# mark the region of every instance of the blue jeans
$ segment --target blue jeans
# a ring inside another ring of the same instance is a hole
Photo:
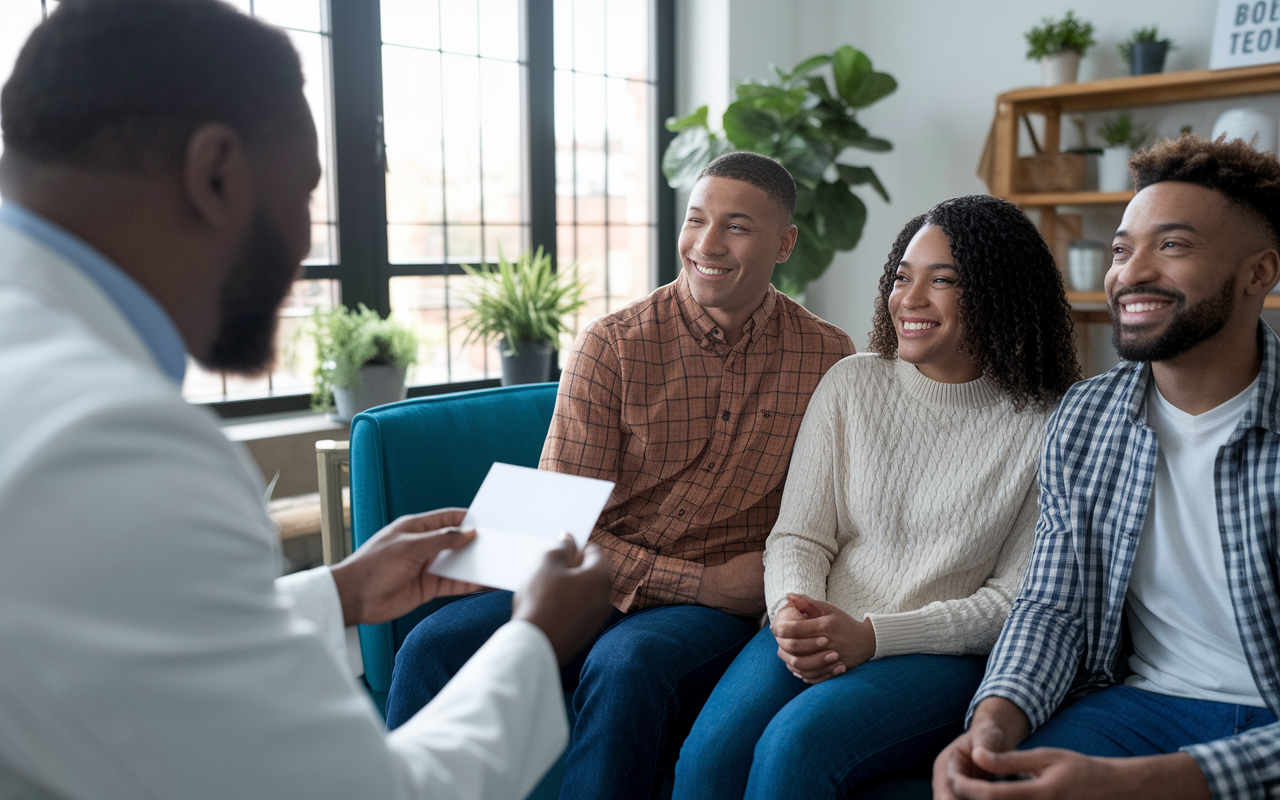
[[[674,761],[684,735],[719,678],[756,629],[752,622],[704,606],[662,606],[626,614],[615,611],[590,645],[561,671],[565,691],[572,692],[576,717],[567,754],[561,798],[648,798]],[[397,727],[433,698],[495,630],[510,619],[512,594],[496,591],[465,597],[428,616],[411,631],[397,655],[387,705],[389,729]]]
[[[1089,755],[1111,757],[1144,756],[1172,753],[1187,745],[1213,741],[1276,722],[1276,717],[1265,708],[1172,697],[1126,686],[1118,685],[1090,694],[1057,713],[1022,744],[1020,749],[1039,747],[1057,747]]]
[[[739,654],[708,700],[684,744],[676,768],[674,800],[694,798],[843,798],[857,783],[879,774],[929,764],[939,751],[962,732],[966,709],[983,675],[986,658],[974,656],[906,655],[867,662],[833,679],[809,686],[790,673],[777,655],[777,643],[769,630],[764,628]]]

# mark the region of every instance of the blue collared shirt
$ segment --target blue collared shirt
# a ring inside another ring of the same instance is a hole
[[[107,295],[131,324],[163,370],[179,385],[183,383],[186,367],[186,352],[183,338],[164,308],[133,278],[84,241],[46,219],[11,201],[6,201],[0,208],[0,222],[6,223],[28,235],[78,267]]]
[[[1037,729],[1063,702],[1123,682],[1128,670],[1122,632],[1130,573],[1152,494],[1158,454],[1156,434],[1145,422],[1146,395],[1151,373],[1149,365],[1125,362],[1106,374],[1074,385],[1049,421],[1040,467],[1040,514],[1032,560],[969,712],[988,696],[1001,696],[1017,704]],[[1258,337],[1263,359],[1254,398],[1216,458],[1214,487],[1227,579],[1244,652],[1261,695],[1270,711],[1280,717],[1280,470],[1280,338],[1261,322]],[[1258,798],[1280,784],[1280,722],[1213,742],[1181,748],[1197,760],[1214,798]]]

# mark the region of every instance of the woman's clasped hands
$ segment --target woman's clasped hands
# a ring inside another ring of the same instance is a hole
[[[787,603],[774,615],[771,630],[778,644],[778,656],[795,676],[810,684],[815,684],[840,675],[872,658],[876,648],[875,632],[870,619],[858,620],[833,605],[798,594],[787,594]]]

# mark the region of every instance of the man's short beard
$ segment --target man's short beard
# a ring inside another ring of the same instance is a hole
[[[279,307],[287,295],[298,272],[298,262],[291,256],[284,238],[261,207],[255,210],[251,231],[223,286],[220,299],[220,321],[217,335],[203,364],[210,369],[250,375],[259,374],[273,366],[275,357],[275,335],[278,323]]]
[[[1167,297],[1175,302],[1172,315],[1163,333],[1148,341],[1124,342],[1121,336],[1120,308],[1124,295],[1118,296],[1112,303],[1111,314],[1113,325],[1112,343],[1121,359],[1137,362],[1158,362],[1173,359],[1223,330],[1234,309],[1236,278],[1234,274],[1225,281],[1221,290],[1215,295],[1188,307],[1184,293],[1166,289],[1146,289],[1131,291],[1126,294],[1153,294]]]

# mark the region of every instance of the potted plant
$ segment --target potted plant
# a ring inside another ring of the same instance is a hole
[[[1092,23],[1075,18],[1073,11],[1068,11],[1062,20],[1056,21],[1048,17],[1043,18],[1041,26],[1032,28],[1025,36],[1029,47],[1026,57],[1041,62],[1042,85],[1049,86],[1076,82],[1080,59],[1095,43]]]
[[[496,267],[474,268],[466,264],[461,268],[476,280],[467,302],[472,313],[461,325],[469,329],[463,344],[478,340],[487,343],[498,338],[503,385],[550,381],[553,359],[562,335],[570,331],[567,319],[586,304],[582,297],[584,282],[572,277],[567,270],[558,272],[552,269],[551,257],[540,247],[533,253],[525,252],[514,262],[507,262],[500,249]]]
[[[406,395],[405,379],[408,368],[418,361],[418,342],[412,330],[399,322],[382,318],[374,311],[361,304],[355,312],[341,305],[329,310],[317,310],[312,317],[312,331],[316,347],[315,385],[312,397],[312,408],[320,412],[336,408],[335,420],[349,423],[356,414],[369,408],[404,399]]]
[[[794,221],[800,233],[789,260],[774,268],[773,284],[802,303],[804,288],[826,270],[837,251],[852,250],[861,238],[868,210],[851,187],[869,185],[888,203],[889,195],[871,167],[848,165],[838,160],[850,147],[877,153],[891,150],[891,142],[873,136],[856,121],[856,112],[897,90],[893,76],[874,71],[867,55],[847,45],[829,53],[808,58],[787,73],[773,66],[776,80],[741,82],[736,88],[736,98],[722,116],[723,134],[712,133],[708,125],[706,105],[683,119],[669,118],[666,129],[677,133],[664,152],[662,167],[669,184],[676,189],[690,189],[702,168],[718,155],[734,150],[746,150],[772,157],[788,169],[798,184]],[[835,88],[815,70],[830,65]]]
[[[1135,124],[1130,113],[1125,111],[1101,125],[1098,131],[1099,135],[1106,144],[1099,162],[1099,190],[1105,192],[1116,192],[1132,190],[1133,186],[1128,164],[1132,151],[1142,147],[1149,135],[1146,128]]]
[[[1157,26],[1135,28],[1128,39],[1118,45],[1117,49],[1121,58],[1130,65],[1131,75],[1137,75],[1157,73],[1162,72],[1168,51],[1176,47],[1169,37],[1161,37]]]

